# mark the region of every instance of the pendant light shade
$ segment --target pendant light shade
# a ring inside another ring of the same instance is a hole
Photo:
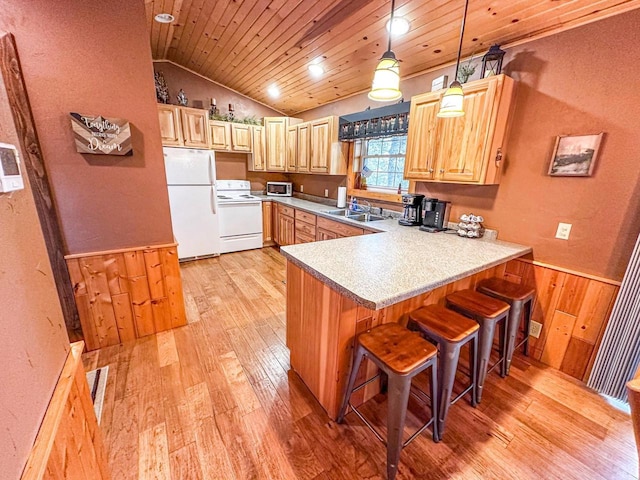
[[[368,98],[375,101],[391,101],[398,100],[402,95],[399,89],[400,76],[399,73],[399,63],[393,52],[389,50],[383,55],[378,64],[375,71],[371,90],[368,95]]]
[[[441,99],[440,109],[436,117],[445,118],[464,116],[465,113],[463,109],[464,96],[461,85],[456,79],[449,87]]]
[[[462,86],[458,80],[458,71],[459,67],[465,26],[469,0],[466,0],[461,26],[459,45],[454,81],[452,83],[446,91],[441,100],[440,109],[436,117],[444,118],[459,117],[464,116],[465,113],[463,108],[464,100],[464,94],[462,88]]]
[[[399,68],[399,63],[391,49],[391,32],[389,32],[387,50],[383,55],[376,67],[372,84],[372,88],[368,95],[368,98],[375,101],[381,101],[386,102],[400,99],[402,96],[399,86],[400,79]],[[391,14],[389,22],[393,26],[395,0],[391,0]]]

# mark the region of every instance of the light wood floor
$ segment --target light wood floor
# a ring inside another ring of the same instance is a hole
[[[114,479],[376,479],[385,477],[385,450],[351,413],[345,425],[336,425],[327,416],[289,366],[285,337],[284,259],[273,248],[225,255],[219,258],[185,264],[182,269],[190,325],[84,355],[87,369],[110,364],[102,424]],[[462,400],[452,407],[442,443],[432,444],[428,431],[403,451],[398,479],[637,479],[637,463],[631,425],[628,416],[614,409],[575,380],[520,356],[515,361],[510,377],[501,380],[496,373],[490,374],[481,405],[475,410]],[[365,410],[383,426],[386,404],[380,395],[368,403]],[[407,430],[418,424],[421,409],[412,404]]]

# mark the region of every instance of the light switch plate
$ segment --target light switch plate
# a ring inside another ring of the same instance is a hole
[[[328,189],[325,189],[324,196],[327,197],[329,196],[329,192]]]
[[[301,183],[300,188],[300,192],[303,193],[304,191],[304,187]]]
[[[556,233],[555,238],[566,240],[568,240],[570,235],[572,224],[564,223],[559,223],[557,228],[557,232]]]

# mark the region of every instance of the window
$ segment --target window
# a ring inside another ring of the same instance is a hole
[[[393,191],[395,193],[398,189],[398,185],[401,185],[402,192],[407,192],[409,185],[409,181],[403,178],[405,159],[407,135],[370,139],[365,142],[362,163],[362,175],[367,189],[377,189]]]

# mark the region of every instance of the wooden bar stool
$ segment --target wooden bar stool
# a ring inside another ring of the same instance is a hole
[[[357,336],[353,365],[337,421],[342,424],[348,405],[382,443],[387,445],[387,478],[392,480],[396,477],[401,450],[431,425],[434,441],[439,441],[437,415],[437,351],[435,347],[415,333],[396,323],[382,324]],[[387,442],[350,401],[352,393],[362,388],[380,376],[380,373],[358,386],[354,386],[362,360],[365,356],[370,360],[388,377],[388,399]],[[411,385],[412,378],[425,370],[431,366],[431,419],[403,443],[402,440]]]
[[[446,300],[448,308],[452,309],[466,316],[471,318],[479,324],[478,343],[479,343],[478,356],[477,387],[477,403],[481,402],[485,379],[487,374],[499,365],[502,367],[500,373],[503,378],[506,374],[506,360],[507,330],[506,326],[510,305],[500,300],[483,294],[471,289],[456,292],[447,296]],[[496,324],[500,325],[500,358],[492,367],[488,367],[492,350]]]
[[[477,290],[482,293],[497,298],[507,303],[511,306],[507,324],[507,341],[505,374],[509,375],[510,368],[514,351],[522,345],[524,354],[528,356],[529,333],[533,301],[535,297],[535,289],[533,288],[511,282],[495,277],[483,280],[477,285]],[[518,331],[520,327],[521,320],[524,315],[524,338],[520,343],[516,344]]]
[[[471,405],[476,407],[477,343],[479,324],[451,310],[439,305],[428,305],[409,313],[408,329],[419,331],[425,336],[438,344],[439,356],[438,384],[440,389],[438,397],[439,408],[438,421],[438,432],[441,440],[444,431],[446,419],[450,407],[467,393],[471,392]],[[469,386],[451,401],[451,398],[461,347],[469,342],[470,352],[470,373],[471,381]]]

